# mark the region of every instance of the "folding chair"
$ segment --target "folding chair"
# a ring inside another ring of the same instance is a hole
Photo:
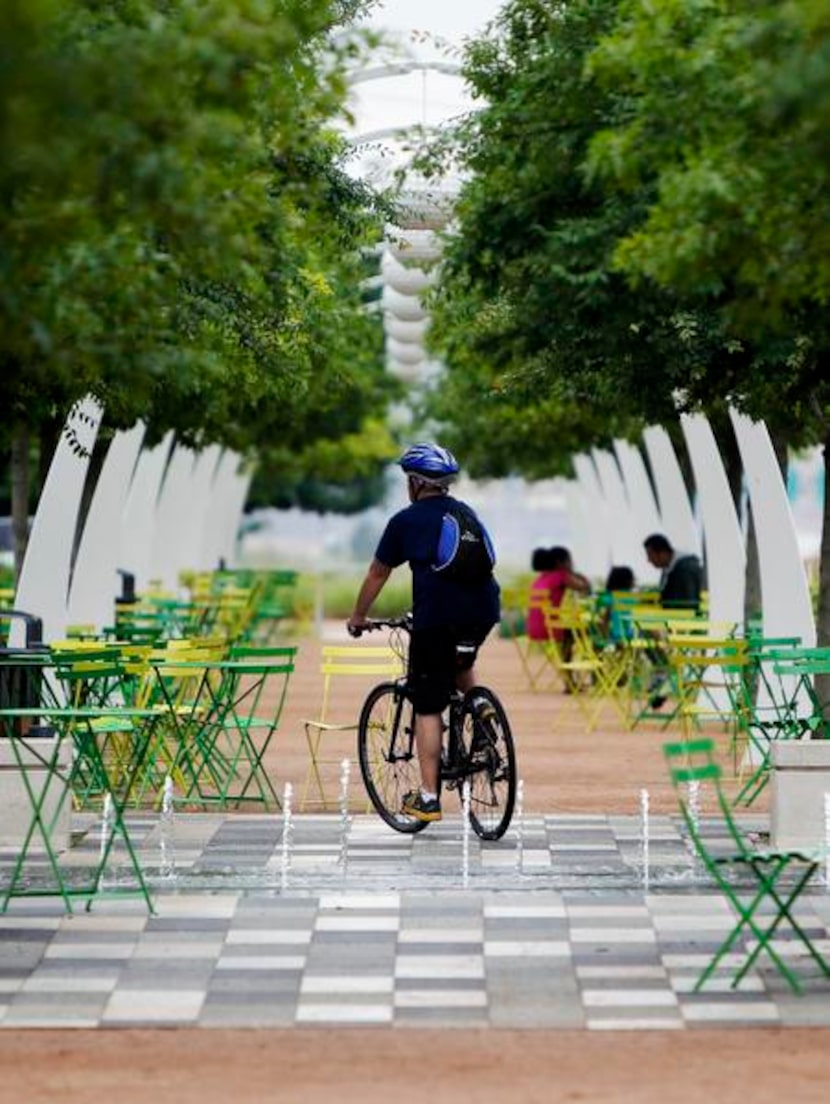
[[[640,662],[637,667],[638,678],[631,680],[631,697],[638,699],[632,711],[631,728],[642,720],[658,720],[663,728],[667,728],[679,715],[679,692],[678,676],[683,667],[676,662],[678,649],[703,649],[705,637],[716,640],[732,638],[737,629],[736,622],[713,621],[702,617],[692,608],[638,608],[632,614],[632,621],[637,634],[631,645]]]
[[[823,976],[830,978],[830,968],[794,914],[795,904],[819,866],[820,856],[796,851],[761,851],[749,846],[732,816],[729,804],[721,787],[721,770],[714,757],[714,742],[710,739],[700,738],[684,742],[666,743],[664,751],[686,829],[699,857],[737,916],[737,922],[695,982],[694,991],[699,991],[715,972],[725,955],[734,950],[743,954],[743,961],[732,977],[731,988],[737,987],[757,961],[761,952],[765,952],[795,992],[802,992],[800,981],[772,942],[784,921],[819,968]],[[712,784],[731,850],[723,854],[710,846],[707,832],[690,809],[686,787],[692,782]],[[752,879],[750,890],[742,892],[729,873],[742,871]]]
[[[730,728],[733,734],[740,722],[740,704],[743,700],[743,686],[749,667],[746,641],[731,637],[719,638],[693,633],[686,635],[675,634],[669,636],[668,655],[675,700],[675,706],[668,720],[679,719],[686,739],[705,722],[718,722]]]
[[[771,773],[771,746],[775,741],[814,738],[825,730],[825,705],[816,696],[815,675],[821,675],[830,662],[830,649],[801,647],[791,641],[782,648],[777,642],[767,641],[749,651],[753,664],[752,681],[749,685],[744,703],[742,730],[745,742],[739,772],[743,782],[734,803],[749,807],[767,786]]]
[[[323,677],[323,689],[320,713],[317,718],[302,720],[309,753],[309,762],[300,807],[303,811],[310,803],[327,811],[330,802],[324,786],[325,768],[333,766],[341,760],[321,756],[321,744],[324,736],[357,731],[360,706],[372,683],[361,687],[355,680],[359,678],[364,684],[371,675],[385,680],[399,678],[404,672],[403,660],[388,646],[353,645],[329,645],[322,648],[321,673]],[[346,680],[352,687],[352,693],[347,692]],[[355,689],[361,696],[355,701]]]
[[[551,661],[551,653],[556,647],[555,641],[531,638],[528,633],[528,621],[532,611],[539,611],[543,620],[547,620],[546,612],[550,605],[549,595],[545,592],[520,588],[506,591],[503,596],[501,624],[501,634],[512,640],[517,652],[527,689],[534,693],[546,689],[551,689],[559,681]]]
[[[212,661],[207,664],[198,709],[204,715],[195,719],[199,737],[191,743],[199,758],[191,751],[190,764],[192,775],[188,789],[181,798],[186,802],[197,799],[200,803],[239,808],[244,804],[261,804],[265,809],[282,807],[264,764],[264,758],[279,724],[287,693],[289,678],[295,668],[296,646],[267,646],[239,645],[232,648],[230,659],[223,661]]]
[[[570,634],[570,650],[559,649],[555,662],[560,675],[583,715],[589,732],[593,731],[606,702],[610,702],[617,711],[623,723],[627,723],[627,702],[623,691],[628,665],[628,652],[622,647],[600,646],[594,631],[594,613],[588,607],[566,600],[553,614],[549,622],[551,631],[555,625]]]

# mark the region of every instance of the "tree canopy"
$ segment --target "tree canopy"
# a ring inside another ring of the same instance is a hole
[[[580,451],[658,421],[671,430],[683,410],[701,410],[723,425],[728,405],[765,419],[775,437],[796,446],[828,441],[828,197],[830,193],[830,11],[811,0],[604,0],[511,0],[481,37],[467,45],[463,73],[483,105],[433,148],[427,166],[439,172],[451,157],[459,163],[464,179],[435,300],[434,350],[447,361],[447,371],[426,402],[450,444],[480,441],[481,473],[501,474],[505,467],[533,476],[566,470],[577,439]],[[822,589],[824,636],[830,635],[830,534],[826,533]]]
[[[337,48],[330,30],[362,5],[328,0],[11,0],[0,10],[0,221],[0,390],[6,435],[22,424],[33,431],[89,391],[105,404],[107,425],[118,428],[144,418],[151,441],[172,427],[182,441],[198,446],[214,441],[265,458],[290,452],[296,462],[316,440],[347,438],[347,456],[365,427],[372,455],[392,451],[389,439],[379,450],[377,420],[394,388],[382,369],[380,322],[364,313],[360,297],[361,247],[377,240],[389,205],[350,178],[345,167],[345,147],[332,125],[344,111],[346,55],[357,48],[352,40]]]

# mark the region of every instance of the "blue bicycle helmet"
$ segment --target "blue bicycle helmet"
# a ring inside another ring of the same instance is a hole
[[[460,472],[459,464],[451,451],[433,442],[424,442],[411,445],[399,459],[398,463],[404,472],[417,475],[429,481],[444,483]]]

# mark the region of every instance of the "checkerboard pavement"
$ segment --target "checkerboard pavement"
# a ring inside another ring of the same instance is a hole
[[[174,872],[163,867],[159,818],[131,817],[131,830],[152,887],[156,914],[131,894],[117,852],[102,896],[69,916],[58,898],[14,898],[0,921],[0,1027],[364,1025],[678,1030],[703,1026],[830,1025],[830,985],[795,941],[779,940],[778,949],[791,955],[806,992],[795,996],[774,968],[755,968],[736,991],[729,987],[728,967],[698,994],[693,983],[735,921],[719,893],[706,884],[673,817],[654,817],[650,823],[647,885],[640,820],[622,816],[527,816],[497,844],[470,839],[466,871],[462,823],[453,816],[415,836],[397,835],[373,817],[296,817],[286,864],[281,817],[183,813],[163,842]],[[830,896],[820,882],[800,900],[799,917],[822,952],[830,955]],[[72,860],[80,871],[94,859],[99,827],[89,818],[79,824]],[[0,854],[0,876],[7,875],[9,854]]]

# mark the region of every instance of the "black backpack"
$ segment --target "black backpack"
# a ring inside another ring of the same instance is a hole
[[[465,585],[479,585],[491,578],[496,560],[494,548],[489,533],[471,508],[460,502],[452,501],[447,504],[447,509],[442,519],[433,570],[444,577]]]

